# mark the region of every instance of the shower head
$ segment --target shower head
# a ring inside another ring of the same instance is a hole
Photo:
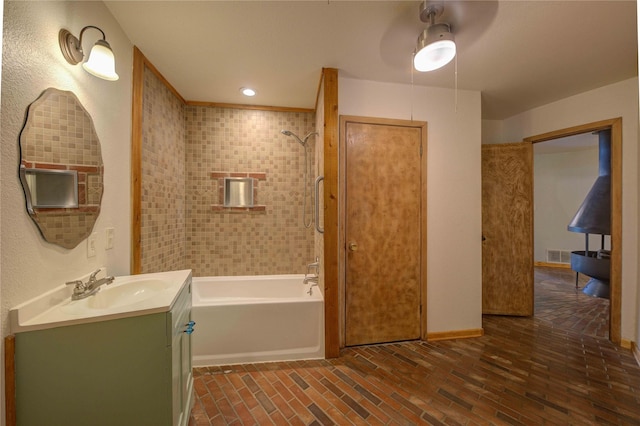
[[[287,136],[289,136],[293,137],[303,146],[305,146],[306,140],[304,141],[300,139],[297,135],[292,132],[288,130],[281,130],[281,133]]]
[[[306,147],[307,140],[313,135],[317,135],[318,133],[314,131],[311,132],[304,137],[304,139],[300,139],[297,135],[292,132],[288,130],[281,130],[281,133],[287,136],[291,136],[295,138],[303,147]]]

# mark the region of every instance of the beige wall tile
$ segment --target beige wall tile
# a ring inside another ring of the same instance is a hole
[[[146,71],[144,94],[142,192],[142,272],[192,268],[194,276],[256,275],[304,273],[306,264],[313,261],[314,231],[302,225],[304,183],[305,151],[295,140],[280,133],[282,129],[290,130],[302,137],[314,129],[314,113],[242,110],[229,108],[184,106],[151,72]],[[220,208],[221,180],[212,176],[212,172],[218,172],[258,174],[255,196],[260,208],[245,210]],[[311,137],[307,148],[310,171],[307,177],[307,221],[311,220],[315,146],[315,138]]]
[[[145,81],[143,106],[142,181],[141,272],[154,272],[185,269],[185,178],[184,123],[185,107],[151,71],[145,70]]]
[[[295,140],[280,133],[282,129],[290,130],[302,137],[314,128],[314,114],[307,113],[244,110],[213,107],[186,107],[187,217],[187,266],[193,269],[195,276],[258,275],[305,273],[305,266],[313,259],[313,231],[302,226],[304,158],[304,149]],[[259,181],[256,194],[257,203],[265,206],[264,211],[241,212],[226,210],[215,211],[212,206],[220,204],[219,179],[211,177],[211,173],[221,171],[235,173],[265,173],[267,179]],[[307,217],[311,218],[312,208],[311,197],[314,168],[312,166],[307,185]],[[309,140],[308,160],[313,164],[315,140],[312,136]]]

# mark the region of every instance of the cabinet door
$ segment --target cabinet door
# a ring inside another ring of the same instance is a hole
[[[172,313],[173,322],[172,323],[173,330],[172,347],[172,379],[173,401],[173,425],[188,426],[190,408],[192,399],[191,395],[193,387],[191,353],[191,339],[189,330],[193,327],[189,325],[191,317],[191,289],[189,284],[180,296]]]
[[[182,409],[183,411],[182,416],[183,424],[188,425],[188,414],[189,414],[192,397],[191,395],[193,387],[192,365],[191,344],[191,335],[184,332],[181,341],[181,383]]]
[[[184,404],[182,398],[182,374],[181,376],[182,354],[182,332],[178,332],[174,336],[172,343],[172,401],[173,425],[182,425],[184,413]]]

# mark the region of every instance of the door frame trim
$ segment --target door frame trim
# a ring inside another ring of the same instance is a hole
[[[420,208],[421,222],[421,247],[420,269],[421,313],[420,317],[421,339],[427,341],[427,220],[427,159],[428,155],[427,134],[427,121],[419,121],[345,115],[340,115],[339,126],[340,135],[339,152],[339,215],[338,245],[339,271],[338,289],[339,301],[339,333],[340,349],[345,347],[346,307],[346,260],[347,256],[346,243],[346,137],[346,124],[353,123],[408,127],[421,129],[421,144],[422,148],[421,167],[421,204]]]
[[[611,218],[611,230],[610,301],[609,338],[614,343],[620,345],[621,341],[621,314],[622,272],[622,118],[618,117],[553,131],[522,139],[533,144],[569,136],[607,129],[611,129],[611,207],[612,211]]]

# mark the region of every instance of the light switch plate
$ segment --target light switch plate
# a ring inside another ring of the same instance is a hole
[[[105,250],[108,250],[113,248],[114,240],[114,228],[106,228],[105,233],[106,237],[106,241]]]
[[[94,232],[88,237],[87,242],[87,256],[88,258],[95,257],[96,255],[97,235],[98,237],[97,233]]]

